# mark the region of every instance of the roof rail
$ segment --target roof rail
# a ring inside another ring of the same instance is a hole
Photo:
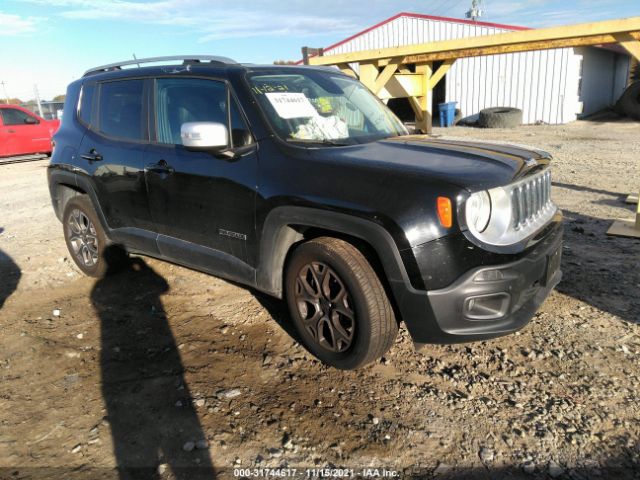
[[[197,63],[203,61],[225,64],[237,64],[237,62],[227,57],[206,55],[178,55],[174,56],[169,56],[153,57],[128,60],[100,66],[89,69],[83,75],[83,77],[93,74],[107,71],[120,69],[124,66],[137,65],[139,68],[141,64],[162,62],[169,61],[183,61],[183,63]]]

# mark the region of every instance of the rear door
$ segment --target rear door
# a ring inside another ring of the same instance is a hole
[[[82,94],[80,118],[87,128],[79,150],[80,162],[96,191],[98,201],[110,229],[114,229],[118,240],[122,239],[131,248],[152,252],[156,250],[154,228],[148,206],[143,164],[145,151],[149,142],[146,99],[149,80],[139,78],[101,82],[94,86],[84,85]],[[88,114],[81,111],[89,108],[96,110]],[[97,98],[89,101],[89,92]]]
[[[253,265],[255,258],[254,208],[257,171],[257,150],[244,118],[225,81],[204,78],[156,78],[153,97],[155,108],[152,112],[152,123],[155,127],[155,140],[145,153],[146,178],[151,212],[159,233],[158,244],[161,253],[170,258],[220,273],[220,266],[234,263],[236,259],[245,264]],[[216,122],[226,124],[232,133],[229,148],[237,153],[235,158],[220,156],[207,152],[189,151],[182,145],[180,134],[182,124],[188,122]],[[237,263],[234,269],[237,273],[244,270],[244,266]]]
[[[2,135],[5,140],[2,155],[18,155],[51,151],[51,139],[46,122],[35,116],[21,109],[10,107],[0,108],[0,114],[3,120],[2,125]]]

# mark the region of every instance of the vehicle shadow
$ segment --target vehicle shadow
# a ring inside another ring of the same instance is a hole
[[[9,255],[0,250],[0,310],[3,307],[6,300],[17,288],[21,275],[21,270]],[[0,234],[5,230],[0,226]]]
[[[565,232],[562,265],[563,279],[556,289],[561,292],[632,323],[640,324],[640,297],[634,294],[640,281],[637,259],[640,258],[640,240],[607,236],[606,232],[612,220],[603,220],[564,209]]]
[[[552,184],[555,187],[559,187],[561,188],[594,193],[612,196],[612,197],[616,197],[616,202],[624,202],[624,200],[628,194],[622,194],[617,192],[613,192],[606,190],[585,186],[570,184],[561,182],[553,181]]]
[[[184,367],[163,307],[161,296],[169,291],[167,281],[139,258],[131,258],[119,273],[109,274],[97,281],[91,293],[91,301],[101,321],[101,353],[102,391],[107,411],[105,419],[110,426],[119,479],[154,479],[167,478],[163,470],[174,472],[172,478],[187,479],[213,479],[217,475],[209,456],[208,444],[183,375]],[[118,258],[115,254],[107,249],[105,259]]]
[[[259,291],[252,289],[249,290],[254,297],[267,312],[272,319],[295,341],[301,344],[301,339],[291,318],[286,301],[283,299],[279,299]]]

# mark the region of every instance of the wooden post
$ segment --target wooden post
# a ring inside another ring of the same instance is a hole
[[[423,85],[424,96],[417,98],[421,110],[422,118],[416,118],[416,129],[424,133],[428,134],[432,132],[432,126],[433,122],[432,115],[432,92],[431,79],[433,72],[432,63],[423,63],[425,64],[416,65],[416,73],[423,75],[421,81]]]
[[[613,223],[607,232],[607,235],[625,237],[640,238],[640,201],[639,201],[636,208],[635,220],[628,220],[622,219],[614,221]]]
[[[311,48],[305,46],[301,48],[301,51],[303,59],[303,64],[305,65],[309,65],[309,59],[313,56],[322,56],[323,54],[323,49],[321,48]]]
[[[615,221],[607,232],[610,235],[640,238],[640,201],[638,201],[636,209],[635,221],[621,220]],[[635,36],[629,33],[621,33],[615,35],[616,40],[624,47],[635,61],[637,63],[640,59],[640,41],[637,40]],[[638,197],[640,200],[640,192]]]
[[[631,85],[631,83],[633,83],[634,74],[636,69],[640,68],[640,63],[638,59],[637,60],[634,56],[630,56],[631,59],[629,71],[629,75],[627,81],[627,86]]]

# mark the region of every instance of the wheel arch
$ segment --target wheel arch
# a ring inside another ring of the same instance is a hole
[[[71,172],[62,170],[51,171],[49,177],[50,192],[54,211],[58,219],[61,221],[67,204],[70,199],[78,195],[87,195],[91,201],[92,205],[96,212],[101,225],[106,232],[110,231],[96,194],[95,190],[89,181]]]
[[[380,225],[364,219],[341,213],[305,207],[278,207],[269,213],[264,223],[256,278],[257,288],[279,298],[283,298],[283,277],[287,259],[297,244],[310,239],[322,236],[330,236],[343,239],[353,244],[372,261],[372,267],[378,273],[396,313],[396,317],[400,320],[400,313],[396,301],[398,284],[405,288],[410,285],[406,271],[396,244],[389,232]]]

